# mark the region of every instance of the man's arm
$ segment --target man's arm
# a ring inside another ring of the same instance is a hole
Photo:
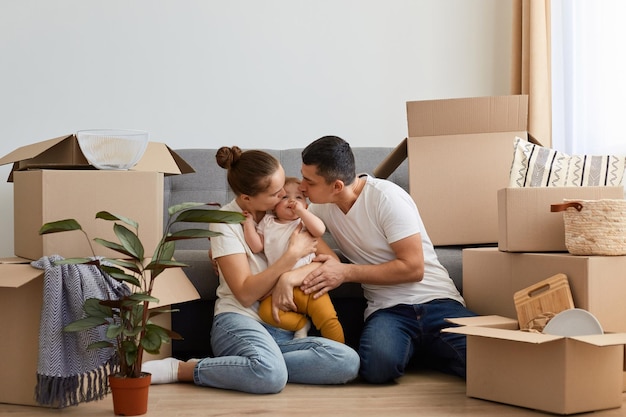
[[[340,263],[336,260],[319,256],[314,260],[323,262],[323,265],[308,274],[304,279],[301,288],[306,294],[314,294],[315,299],[346,282],[354,282],[363,284],[390,285],[411,282],[418,282],[423,279],[424,269],[424,261],[421,238],[419,233],[392,243],[391,247],[396,255],[396,259],[377,265],[361,265]]]

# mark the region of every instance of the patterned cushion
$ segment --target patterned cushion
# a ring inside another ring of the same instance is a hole
[[[622,184],[626,162],[626,157],[610,155],[599,156],[575,155],[571,156],[555,150],[531,143],[517,136],[515,140],[513,162],[511,167],[509,187],[540,187],[603,186],[618,186]]]

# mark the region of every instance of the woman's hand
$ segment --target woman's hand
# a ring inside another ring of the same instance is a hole
[[[303,225],[301,222],[296,229],[295,229],[290,238],[288,248],[287,250],[291,252],[297,259],[301,258],[317,251],[318,238],[314,238],[311,234],[306,231],[307,230],[303,231]]]
[[[272,299],[272,314],[275,321],[280,323],[279,312],[282,311],[296,311],[297,307],[293,299],[293,292],[299,281],[294,280],[295,277],[289,272],[283,274],[278,280],[271,293]]]

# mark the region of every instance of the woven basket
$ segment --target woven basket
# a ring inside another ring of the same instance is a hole
[[[575,255],[626,255],[626,200],[620,199],[585,200],[571,200],[565,199],[562,204],[551,204],[551,212],[563,212],[565,235],[565,245],[569,252]]]

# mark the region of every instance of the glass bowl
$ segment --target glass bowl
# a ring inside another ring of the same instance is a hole
[[[137,130],[111,129],[93,129],[89,130],[80,130],[76,132],[76,136],[80,149],[90,164],[95,167],[102,170],[127,170],[133,167],[142,157],[147,147],[149,136],[148,132]]]

